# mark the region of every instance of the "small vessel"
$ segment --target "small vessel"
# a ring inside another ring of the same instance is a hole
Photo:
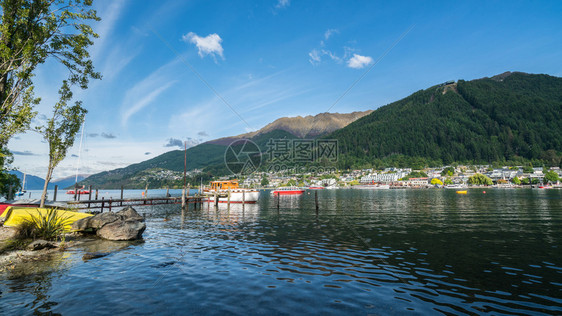
[[[32,217],[44,217],[48,215],[49,209],[43,208],[24,206],[15,206],[13,205],[6,208],[4,212],[0,216],[0,218],[4,218],[4,226],[9,227],[16,227],[20,225],[25,222],[32,220]],[[88,217],[93,216],[92,214],[82,213],[77,212],[58,209],[56,214],[65,221],[64,227],[66,231],[70,231],[71,226],[74,221],[84,218]]]
[[[26,173],[24,173],[23,176],[23,181],[21,190],[15,193],[16,196],[23,196],[27,191],[25,190],[26,178]]]
[[[457,190],[456,193],[458,194],[462,194],[466,195],[467,194],[467,190]]]
[[[79,194],[90,194],[90,191],[85,189],[85,186],[82,186],[82,188],[71,190],[69,190],[65,193],[68,194],[72,194],[70,195]]]
[[[215,200],[214,194],[220,195],[218,198],[218,203],[228,203],[230,200],[230,203],[256,203],[259,198],[259,190],[240,188],[239,185],[238,180],[229,180],[225,181],[212,181],[210,184],[210,188],[204,188],[203,193],[210,196],[205,200],[208,202],[214,202]]]
[[[281,187],[277,188],[274,190],[272,192],[273,195],[299,195],[304,193],[305,191],[305,189],[297,187],[291,186],[289,187]]]
[[[390,189],[390,185],[386,184],[368,184],[364,185],[357,185],[353,186],[353,188],[358,189],[377,190],[386,189]]]
[[[325,187],[321,186],[311,186],[307,188],[310,190],[318,190],[325,189]]]

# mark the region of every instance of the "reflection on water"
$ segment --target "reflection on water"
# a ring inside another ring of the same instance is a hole
[[[490,190],[485,194],[480,190],[470,190],[468,195],[459,196],[450,190],[323,190],[318,192],[321,211],[316,216],[314,195],[275,197],[265,193],[257,205],[204,204],[182,212],[178,206],[147,206],[138,211],[148,214],[144,244],[94,246],[62,254],[48,262],[37,264],[40,270],[23,275],[0,275],[0,312],[11,313],[49,312],[75,314],[93,311],[100,313],[233,314],[400,314],[408,310],[421,314],[437,313],[467,314],[480,313],[559,314],[562,308],[562,190]],[[109,256],[84,262],[80,258],[84,251],[96,251],[98,246],[118,250]]]

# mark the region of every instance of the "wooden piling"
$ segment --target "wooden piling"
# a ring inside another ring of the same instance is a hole
[[[319,191],[315,190],[315,204],[316,212],[318,215],[319,207],[318,196],[318,192]]]
[[[102,197],[101,208],[101,213],[103,213],[104,205],[105,204],[104,197]]]
[[[98,195],[99,189],[96,189],[95,200],[98,200]]]
[[[243,193],[242,196],[242,208],[244,208],[245,204],[245,191],[241,192]]]
[[[122,202],[124,194],[124,187],[122,184],[121,188],[120,197],[121,199],[120,206],[124,205],[122,203]]]
[[[88,192],[89,193],[88,200],[91,200],[92,192],[92,187],[93,186],[89,185]]]
[[[227,204],[227,208],[230,209],[231,195],[231,191],[232,190],[228,189]]]
[[[166,193],[166,197],[170,197],[169,191],[169,187],[168,186]]]
[[[58,185],[55,185],[54,191],[53,202],[56,201],[57,197],[58,187]]]
[[[219,200],[219,196],[218,193],[215,192],[215,207],[218,207]]]
[[[74,201],[75,201],[77,200],[78,190],[77,184],[75,184],[74,191]]]
[[[109,203],[109,210],[111,213],[112,209],[112,199],[110,196]]]
[[[280,195],[281,194],[277,193],[277,210],[279,210],[280,206]]]
[[[182,199],[181,197],[182,205],[182,211],[185,207],[186,203],[185,188],[183,191],[182,189]]]

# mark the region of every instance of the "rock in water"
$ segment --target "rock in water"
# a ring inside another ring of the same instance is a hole
[[[85,254],[84,254],[82,259],[85,261],[98,258],[104,257],[110,254],[111,253],[105,252],[89,252]]]
[[[79,231],[85,231],[93,229],[94,231],[101,228],[107,224],[117,221],[122,219],[122,217],[112,212],[101,213],[96,215],[92,217],[88,217],[75,221],[72,225],[72,230]]]
[[[56,246],[52,243],[45,240],[36,240],[27,246],[27,249],[30,250],[35,251],[45,249],[49,249],[56,248]]]
[[[123,219],[128,220],[133,220],[144,221],[144,217],[141,216],[133,207],[129,206],[114,214],[121,216]]]
[[[133,240],[142,238],[142,234],[146,228],[146,224],[142,221],[136,220],[121,220],[106,225],[99,229],[96,233],[99,237],[110,240]]]
[[[116,213],[110,212],[101,213],[94,216],[79,220],[73,223],[72,228],[73,230],[82,232],[89,231],[95,232],[99,237],[110,240],[133,240],[142,238],[142,234],[146,228],[143,217],[137,213],[135,209],[129,206]]]

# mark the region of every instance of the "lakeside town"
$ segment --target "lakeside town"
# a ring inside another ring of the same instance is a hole
[[[507,188],[535,187],[554,188],[561,188],[562,170],[558,167],[547,168],[524,166],[504,166],[500,168],[494,168],[490,165],[458,165],[416,170],[409,168],[362,169],[345,171],[333,170],[293,174],[289,171],[275,172],[255,172],[245,177],[237,177],[240,181],[240,185],[247,188],[274,188],[287,186],[335,188],[374,187],[398,189],[405,188],[454,188],[486,185],[494,187]],[[164,183],[170,181],[179,182],[183,177],[183,173],[179,172],[161,169],[154,169],[144,173],[136,180],[144,182],[158,181]],[[202,170],[193,170],[186,175],[196,179]],[[234,176],[223,176],[215,180],[232,180]]]

